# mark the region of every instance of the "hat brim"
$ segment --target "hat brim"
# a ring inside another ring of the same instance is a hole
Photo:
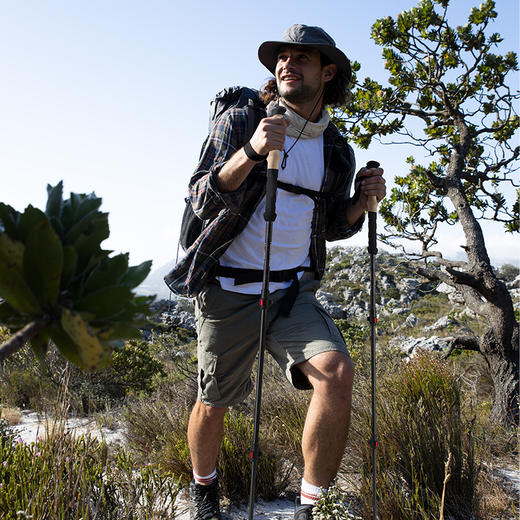
[[[260,45],[258,52],[258,56],[261,63],[274,75],[280,46],[291,45],[303,46],[317,49],[326,56],[341,70],[345,71],[349,82],[351,77],[351,70],[350,61],[343,52],[339,49],[330,45],[313,43],[309,44],[297,42],[277,41],[266,41]]]

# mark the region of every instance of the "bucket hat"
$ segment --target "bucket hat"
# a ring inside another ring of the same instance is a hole
[[[291,44],[311,47],[316,49],[326,56],[341,70],[345,71],[350,82],[351,70],[350,61],[342,51],[336,47],[335,41],[322,28],[315,26],[309,26],[301,24],[294,24],[286,30],[280,41],[267,41],[262,43],[258,50],[258,56],[261,63],[274,75],[278,56],[279,48],[283,45]]]

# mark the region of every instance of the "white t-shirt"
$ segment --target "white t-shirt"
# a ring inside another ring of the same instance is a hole
[[[276,203],[276,218],[273,224],[270,263],[271,271],[284,270],[310,264],[309,253],[314,202],[310,197],[291,193],[278,188]],[[316,191],[320,190],[324,176],[323,135],[312,139],[300,139],[290,152],[285,169],[279,168],[278,180]],[[233,241],[219,261],[220,265],[250,269],[263,270],[266,223],[264,219],[265,196],[260,202],[245,228]],[[260,294],[262,283],[253,283],[234,285],[234,278],[218,277],[223,289],[244,294]],[[290,286],[291,281],[287,282],[269,282],[270,292]],[[289,150],[296,138],[286,136],[285,149]]]

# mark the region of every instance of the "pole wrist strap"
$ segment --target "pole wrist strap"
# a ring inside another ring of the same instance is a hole
[[[258,162],[265,160],[267,158],[267,154],[265,155],[258,154],[252,147],[249,141],[248,140],[243,147],[245,153],[248,158],[253,161]]]

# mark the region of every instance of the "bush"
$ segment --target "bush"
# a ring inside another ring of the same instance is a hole
[[[95,372],[85,372],[74,366],[59,354],[55,348],[51,348],[44,360],[37,360],[32,350],[27,348],[18,352],[5,362],[3,378],[0,383],[0,401],[7,405],[44,411],[50,407],[58,388],[67,374],[71,408],[74,412],[86,414],[106,409],[121,403],[127,396],[142,394],[149,395],[157,382],[165,377],[164,365],[152,355],[150,344],[143,341],[131,341],[126,343],[124,348],[114,352],[112,366]]]
[[[507,282],[513,281],[520,273],[520,267],[510,264],[504,264],[498,269],[498,274],[499,278]]]
[[[477,465],[474,459],[474,445],[470,430],[470,425],[461,414],[461,399],[458,381],[447,363],[430,354],[421,354],[407,364],[401,364],[399,370],[378,375],[377,420],[379,442],[377,457],[377,484],[379,501],[378,510],[381,519],[423,520],[438,517],[445,478],[445,463],[451,453],[452,463],[449,469],[451,477],[446,486],[445,514],[455,519],[469,518],[474,510],[474,491],[478,474]],[[372,449],[366,441],[371,437],[370,388],[368,379],[360,384],[354,400],[353,444],[363,468],[361,494],[368,512],[371,507],[371,497]]]
[[[21,518],[65,520],[75,518],[90,520],[101,518],[108,520],[143,520],[165,518],[175,514],[174,502],[180,488],[173,475],[151,466],[139,468],[122,448],[112,460],[108,457],[107,445],[88,436],[74,437],[65,433],[63,423],[56,423],[47,433],[47,439],[28,444],[13,441],[11,436],[0,436],[0,516],[6,520],[17,520]]]
[[[190,410],[196,399],[196,373],[192,361],[178,357],[177,363],[167,380],[157,388],[151,399],[137,399],[127,407],[125,414],[128,445],[141,463],[160,461],[163,466],[178,477],[184,485],[192,479],[192,470],[189,449],[186,435]],[[297,398],[297,391],[286,392],[279,379],[270,379],[275,367],[266,359],[263,411],[261,420],[260,447],[262,454],[259,460],[257,478],[258,494],[267,499],[274,499],[288,487],[294,466],[301,465],[301,454],[300,441],[306,407],[305,402]],[[251,465],[250,453],[253,435],[253,399],[230,410],[225,419],[225,430],[217,470],[221,478],[221,489],[223,496],[236,503],[247,500],[249,493]]]

